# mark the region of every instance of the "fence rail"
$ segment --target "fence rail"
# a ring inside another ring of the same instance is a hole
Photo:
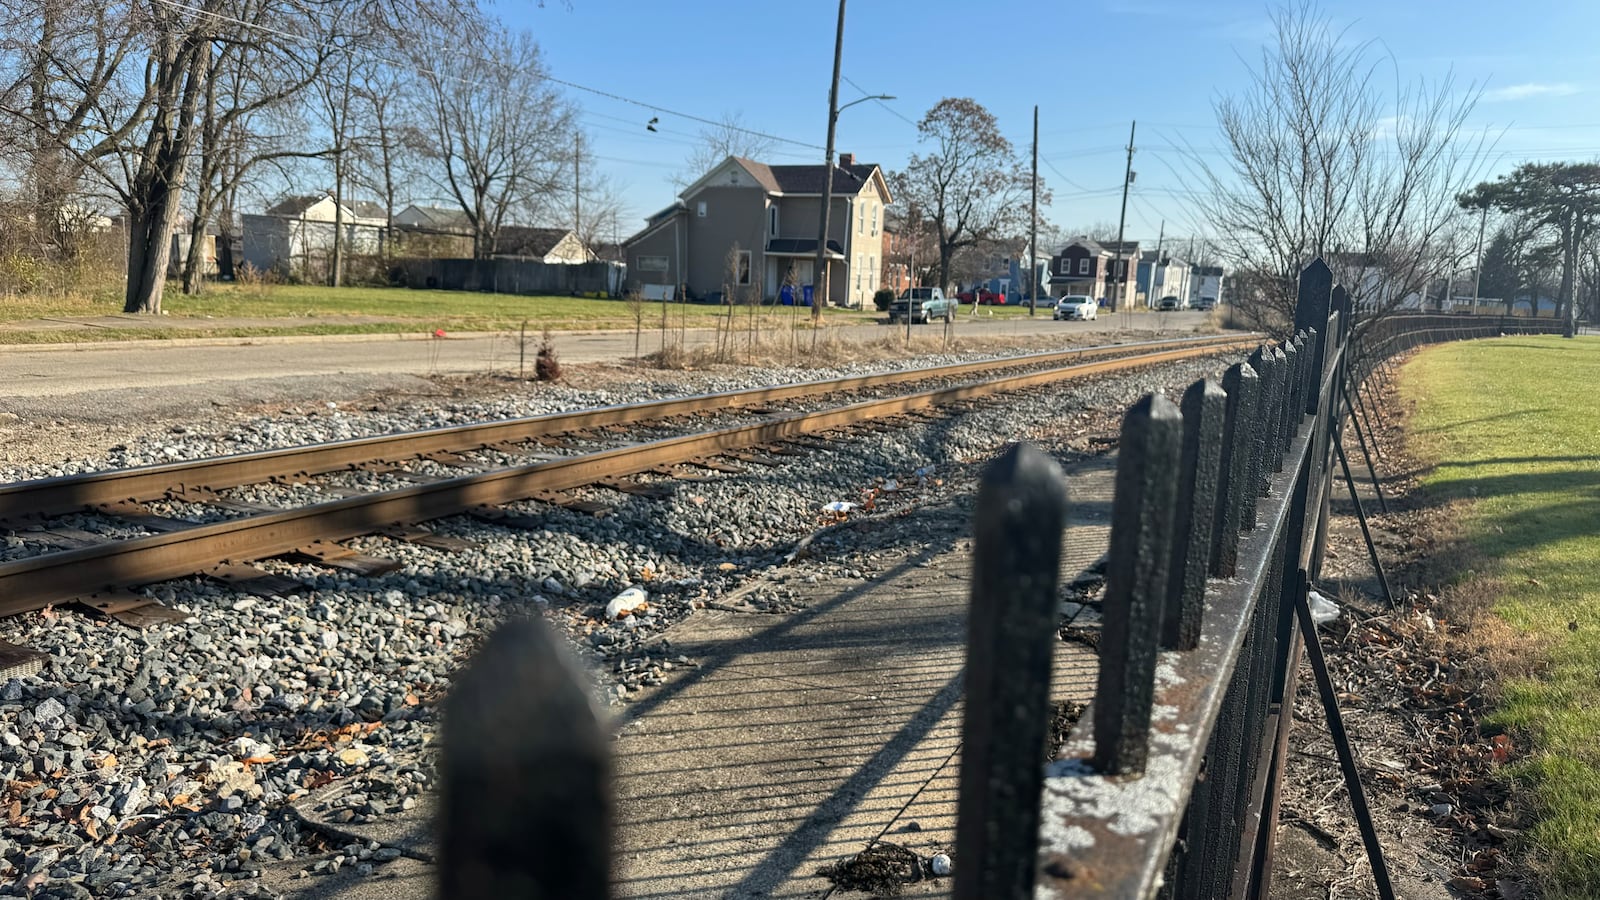
[[[1422,344],[1507,334],[1559,332],[1558,320],[1417,314],[1354,322],[1348,296],[1319,259],[1302,273],[1293,338],[1260,347],[1216,381],[1197,381],[1178,403],[1150,394],[1126,411],[1118,447],[1096,695],[1053,764],[1037,764],[1050,718],[1050,667],[1059,621],[1059,558],[1069,500],[1063,475],[1052,460],[1024,444],[1012,448],[986,471],[977,499],[954,883],[955,900],[1014,898],[1265,898],[1268,894],[1278,798],[1301,648],[1296,616],[1319,572],[1341,434],[1364,379],[1397,355]],[[538,622],[503,626],[456,681],[445,718],[441,896],[488,900],[517,896],[598,900],[610,896],[606,875],[612,829],[607,743],[576,672]],[[1353,761],[1345,759],[1347,783],[1360,803]]]

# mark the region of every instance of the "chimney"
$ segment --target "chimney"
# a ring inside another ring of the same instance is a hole
[[[838,165],[841,167],[852,167],[855,163],[855,157],[853,153],[840,153]]]

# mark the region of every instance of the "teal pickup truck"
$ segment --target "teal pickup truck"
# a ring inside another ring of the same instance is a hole
[[[894,324],[908,319],[915,323],[927,324],[934,319],[953,321],[957,308],[958,301],[953,298],[946,298],[941,288],[933,287],[914,287],[904,291],[889,307],[889,323]]]

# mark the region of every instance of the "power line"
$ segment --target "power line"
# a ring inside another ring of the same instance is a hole
[[[874,98],[874,102],[892,115],[900,119],[913,127],[917,127],[917,123],[912,120],[891,107],[883,100],[878,98]],[[843,76],[843,80],[860,92],[863,96],[867,96],[871,93],[863,88],[847,76]]]
[[[542,80],[660,113],[774,141],[814,149],[824,149],[820,146],[683,112],[553,76],[547,73]],[[156,0],[164,5],[287,39],[296,43],[315,45],[316,41],[309,36],[299,35],[220,13],[207,10],[174,0]],[[420,73],[444,80],[451,80],[473,87],[495,89],[493,85],[488,85],[452,74],[436,72],[421,66],[410,64]],[[388,65],[399,67],[403,65],[369,50],[363,50],[363,55]],[[479,57],[474,57],[481,62],[489,62]]]

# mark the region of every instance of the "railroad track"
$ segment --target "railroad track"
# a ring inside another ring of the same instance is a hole
[[[300,586],[249,564],[270,557],[289,556],[372,573],[391,567],[391,562],[350,552],[337,541],[375,533],[446,548],[463,543],[419,528],[421,522],[466,513],[515,526],[518,518],[497,506],[530,499],[583,507],[568,491],[593,485],[636,494],[661,490],[628,478],[646,473],[679,477],[781,462],[781,457],[802,454],[815,436],[872,422],[924,417],[993,395],[1068,379],[1159,364],[1249,346],[1260,336],[1230,336],[1080,349],[939,367],[682,398],[20,483],[0,488],[0,518],[15,534],[53,549],[0,564],[0,616],[73,601],[135,623],[172,617],[171,611],[131,588],[198,573],[231,583],[242,590],[270,595]],[[567,455],[548,456],[554,436],[733,409],[760,409],[774,402],[1023,368],[1032,370],[810,410],[772,413],[729,426]],[[357,493],[288,510],[229,500],[218,492],[246,484],[307,482],[319,475],[346,471],[389,474],[409,483],[402,487]],[[530,462],[451,476],[406,471],[405,460],[426,460],[441,466],[467,466],[459,454],[475,450],[545,455]],[[75,512],[108,517],[144,534],[115,540],[50,521]],[[222,509],[233,517],[203,524],[159,514],[145,505],[164,500]],[[7,654],[0,646],[0,669]]]

